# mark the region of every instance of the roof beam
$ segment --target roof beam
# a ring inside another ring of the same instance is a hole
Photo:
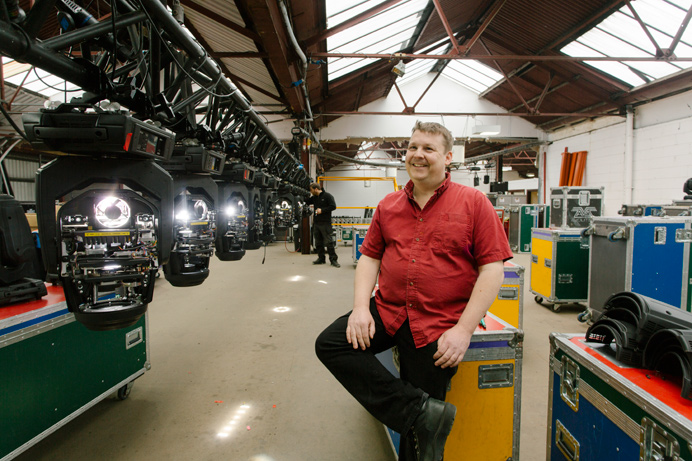
[[[676,35],[673,39],[668,49],[663,52],[668,56],[673,55],[674,51],[678,44],[689,23],[692,18],[692,6],[688,11],[685,18],[683,20]]]
[[[356,25],[385,10],[403,1],[404,0],[388,0],[375,7],[372,8],[332,28],[327,29],[305,40],[305,46],[309,47],[322,41],[329,37],[334,35]]]
[[[439,17],[445,29],[450,40],[450,42],[454,50],[454,54],[460,54],[461,50],[458,44],[451,27],[443,11],[439,0],[432,0],[434,4]]]
[[[651,56],[652,57],[602,56],[579,56],[575,57],[561,54],[551,55],[528,55],[524,54],[482,55],[462,55],[446,54],[438,55],[406,53],[396,53],[396,58],[403,59],[425,59],[442,60],[446,59],[487,61],[498,60],[509,60],[543,62],[578,62],[588,61],[623,62],[627,61],[636,62],[692,62],[692,57],[673,57],[662,59]],[[346,53],[314,52],[310,54],[311,57],[334,58],[356,58],[391,59],[392,54],[374,53]]]
[[[415,116],[468,116],[466,117],[483,116],[512,117],[592,117],[613,116],[620,117],[624,117],[624,114],[614,113],[595,113],[579,112],[557,113],[519,113],[497,112],[493,113],[471,112],[416,112]],[[387,116],[402,115],[402,112],[386,112],[364,111],[327,111],[319,114],[323,116],[333,116],[338,117],[346,115],[382,115]]]
[[[462,50],[463,54],[468,54],[470,50],[490,24],[502,7],[505,4],[506,0],[496,0],[490,9],[487,15],[482,19],[482,23],[477,29],[473,36],[463,45]]]
[[[278,79],[280,85],[293,112],[297,114],[303,113],[306,109],[306,102],[299,83],[302,79],[296,61],[288,33],[276,0],[244,0],[243,6],[259,36],[264,49],[268,54],[269,66]]]
[[[522,95],[514,85],[510,78],[504,70],[497,61],[494,60],[492,61],[495,66],[504,76],[506,81],[510,86],[516,95],[518,97],[529,113],[533,113],[534,109],[529,106]],[[481,39],[479,42],[487,53],[489,55],[493,55],[489,49]]]
[[[631,12],[635,20],[639,23],[643,30],[646,35],[654,46],[656,50],[656,56],[663,56],[664,54],[660,47],[646,25],[636,11],[630,2],[627,2],[627,6]]]

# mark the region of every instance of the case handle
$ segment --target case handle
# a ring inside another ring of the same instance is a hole
[[[580,444],[574,437],[565,427],[560,420],[556,420],[556,426],[555,443],[558,448],[569,461],[579,461]]]
[[[482,365],[478,367],[478,389],[488,389],[497,388],[512,387],[514,383],[513,381],[514,375],[514,363],[507,363],[503,364]]]

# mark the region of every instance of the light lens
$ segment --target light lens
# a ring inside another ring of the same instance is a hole
[[[106,197],[97,204],[94,212],[96,220],[103,226],[110,227],[121,227],[129,223],[131,215],[130,208],[127,202],[117,197]]]

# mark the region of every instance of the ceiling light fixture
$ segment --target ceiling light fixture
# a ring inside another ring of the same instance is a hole
[[[501,125],[478,125],[473,127],[473,135],[482,136],[498,135],[501,131]]]
[[[405,73],[405,64],[403,61],[399,61],[392,69],[393,73],[400,77],[403,77]]]

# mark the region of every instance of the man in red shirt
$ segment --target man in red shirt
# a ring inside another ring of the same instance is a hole
[[[402,434],[399,460],[440,461],[457,409],[444,401],[448,385],[469,346],[472,334],[496,297],[504,277],[503,262],[512,257],[505,233],[489,200],[478,190],[451,182],[445,167],[451,163],[453,139],[451,133],[440,124],[419,122],[414,126],[406,157],[406,167],[410,180],[404,189],[388,195],[379,203],[364,242],[356,271],[353,311],[338,319],[320,334],[316,342],[316,353],[328,369],[367,410],[386,425]],[[396,345],[399,352],[400,378],[395,378],[374,355]],[[371,296],[379,277],[379,284],[375,297]]]

